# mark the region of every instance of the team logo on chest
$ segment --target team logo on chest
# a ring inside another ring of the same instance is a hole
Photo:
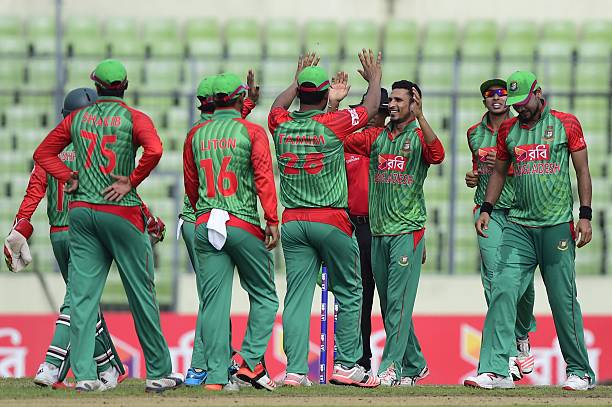
[[[411,151],[411,144],[409,139],[406,139],[401,149],[400,150],[400,155],[403,157],[408,157]]]
[[[554,127],[552,126],[547,126],[547,128],[543,136],[543,141],[548,142],[549,142],[553,141],[554,137]]]
[[[384,170],[397,171],[401,172],[405,171],[407,162],[407,158],[400,155],[388,154],[379,154],[378,159],[378,170]]]

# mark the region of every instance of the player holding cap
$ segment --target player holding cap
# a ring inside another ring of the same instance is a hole
[[[505,80],[500,79],[491,79],[481,83],[480,90],[483,99],[483,103],[487,110],[481,121],[470,127],[467,132],[467,141],[472,154],[473,169],[466,174],[466,183],[468,187],[475,187],[474,201],[476,205],[474,209],[474,222],[479,216],[478,210],[484,199],[484,196],[489,179],[494,167],[496,154],[497,133],[503,121],[512,116],[506,103],[507,93]],[[507,222],[508,209],[514,204],[514,192],[512,166],[503,187],[501,195],[492,212],[488,232],[488,239],[478,235],[478,242],[481,258],[481,277],[487,306],[490,302],[491,294],[491,282],[498,260],[498,248],[501,242],[502,231]],[[535,295],[532,279],[525,293],[518,302],[517,315],[515,330],[517,345],[517,351],[513,351],[508,364],[514,380],[520,380],[523,374],[528,374],[533,371],[534,363],[534,357],[530,354],[529,333],[535,331],[536,326],[533,311]]]
[[[204,347],[205,370],[207,371],[206,388],[210,390],[221,390],[228,382],[228,369],[230,362],[230,345],[229,341],[231,297],[234,268],[237,267],[241,284],[249,293],[250,307],[247,329],[240,354],[244,360],[236,376],[258,388],[273,390],[275,385],[268,375],[263,360],[271,333],[278,305],[274,282],[274,267],[271,252],[278,242],[278,228],[277,204],[269,143],[264,129],[241,118],[241,110],[247,88],[235,74],[223,74],[215,78],[213,85],[215,109],[212,119],[193,127],[187,136],[183,153],[185,190],[196,213],[195,248],[198,270],[203,288],[201,310],[202,324],[200,333]],[[267,224],[264,232],[261,228],[257,207],[257,197],[259,197]]]
[[[329,113],[324,112],[331,89],[326,71],[316,65],[319,60],[313,53],[299,59],[295,80],[273,103],[269,117],[269,128],[274,140],[280,174],[281,202],[286,209],[283,214],[282,243],[286,266],[287,289],[283,315],[283,344],[287,360],[287,373],[283,384],[294,386],[311,386],[308,377],[308,345],[310,313],[318,273],[322,262],[326,264],[329,275],[329,287],[338,303],[338,312],[335,339],[338,348],[330,383],[370,387],[378,387],[379,381],[356,363],[362,355],[361,343],[360,318],[362,289],[359,262],[359,250],[347,212],[347,183],[344,157],[343,140],[357,130],[363,128],[378,109],[380,100],[381,54],[376,58],[372,52],[363,50],[359,55],[363,69],[362,74],[369,84],[363,106]],[[297,95],[300,101],[300,109],[291,113],[287,110]]]
[[[152,250],[146,230],[144,208],[135,188],[149,175],[162,156],[162,145],[151,119],[143,113],[128,106],[121,100],[128,85],[126,69],[118,60],[109,59],[101,62],[91,75],[100,98],[92,105],[72,112],[45,138],[34,154],[34,161],[61,183],[66,183],[65,192],[73,194],[69,211],[71,263],[69,267],[71,315],[71,365],[80,391],[100,390],[103,385],[97,378],[95,365],[91,357],[94,352],[94,330],[100,299],[112,260],[116,262],[125,287],[140,343],[144,352],[147,370],[146,391],[159,392],[179,386],[183,381],[182,375],[172,373],[168,346],[161,332],[159,310],[155,294]],[[71,142],[74,147],[76,156],[75,171],[63,164],[57,155]],[[141,145],[145,151],[135,167],[135,152]]]
[[[510,209],[499,249],[499,264],[492,281],[491,298],[483,331],[478,376],[466,379],[464,385],[482,388],[513,388],[514,384],[508,370],[508,358],[513,354],[517,302],[531,283],[536,266],[540,268],[547,292],[561,351],[567,366],[567,379],[562,388],[568,390],[586,390],[595,387],[595,375],[589,364],[584,338],[583,320],[580,307],[576,297],[575,270],[575,246],[581,247],[589,243],[592,237],[591,218],[591,204],[592,190],[586,145],[580,124],[574,115],[552,110],[542,97],[542,91],[534,74],[527,71],[517,71],[507,79],[508,103],[513,106],[519,116],[504,121],[498,132],[496,161],[475,226],[478,234],[486,238],[494,206],[500,197],[509,167],[514,166],[515,203]],[[575,230],[573,220],[573,201],[569,170],[570,155],[576,171],[580,204],[579,220]]]
[[[68,196],[64,195],[64,185],[49,175],[39,166],[35,165],[29,180],[25,195],[15,218],[15,224],[7,239],[5,246],[5,253],[7,264],[12,271],[18,272],[30,261],[27,240],[33,232],[30,220],[38,205],[46,194],[47,200],[47,214],[50,226],[50,238],[55,258],[66,286],[66,291],[57,321],[53,337],[46,353],[45,361],[41,364],[34,379],[34,383],[41,386],[51,386],[58,388],[65,386],[64,380],[70,368],[69,358],[70,340],[70,287],[68,277],[68,267],[70,258],[68,224]],[[94,356],[99,377],[106,389],[111,389],[126,378],[127,374],[115,349],[101,312],[96,324],[96,339]],[[73,111],[94,103],[98,97],[94,89],[86,88],[78,88],[69,92],[64,99],[62,114],[64,118]],[[74,169],[75,155],[73,147],[69,145],[60,154],[60,158],[69,168]],[[15,248],[15,243],[21,244],[20,249]],[[19,256],[19,251],[26,256]]]

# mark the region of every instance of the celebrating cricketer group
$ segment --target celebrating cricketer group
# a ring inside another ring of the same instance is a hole
[[[423,188],[429,167],[443,162],[446,150],[424,115],[421,88],[407,79],[392,83],[390,94],[382,87],[381,55],[362,49],[359,72],[369,85],[360,104],[338,109],[350,90],[347,73],[339,72],[330,79],[314,53],[299,58],[294,81],[274,100],[267,120],[280,177],[280,192],[275,187],[270,139],[265,129],[246,119],[258,102],[259,88],[251,71],[244,81],[230,72],[203,78],[196,91],[201,116],[186,135],[183,153],[185,199],[178,223],[196,275],[199,304],[191,366],[185,375],[173,371],[167,344],[162,332],[155,289],[152,245],[164,240],[165,224],[146,207],[136,190],[162,158],[163,146],[151,118],[123,102],[129,79],[123,63],[110,58],[99,63],[91,75],[96,89],[80,88],[67,93],[61,120],[33,153],[35,163],[26,194],[4,246],[7,266],[16,273],[32,261],[27,241],[34,231],[29,219],[46,193],[53,250],[67,287],[51,344],[34,380],[38,386],[67,387],[66,376],[71,368],[80,392],[115,389],[128,374],[115,350],[99,304],[111,263],[117,263],[146,363],[146,392],[161,392],[184,385],[219,391],[249,386],[272,391],[278,386],[312,386],[308,378],[309,322],[314,292],[322,264],[327,268],[330,288],[338,304],[332,384],[362,387],[415,386],[430,373],[413,327],[412,316],[425,250],[426,207]],[[591,182],[584,136],[576,116],[550,109],[534,73],[518,70],[506,80],[486,78],[480,88],[486,113],[466,134],[474,166],[465,175],[466,186],[476,188],[474,218],[481,258],[481,273],[487,308],[477,377],[466,378],[464,385],[485,389],[513,387],[536,363],[530,352],[529,333],[535,331],[533,278],[536,265],[542,273],[568,375],[563,390],[586,390],[595,387],[595,375],[589,364],[575,282],[575,249],[591,241]],[[279,384],[268,375],[264,359],[278,307],[271,250],[281,241],[285,260],[287,287],[282,316],[286,374]],[[241,350],[232,349],[230,310],[235,268],[251,305]],[[369,336],[374,286],[378,292],[387,338],[378,372],[371,370]],[[569,158],[576,171],[580,203],[579,220],[574,224]],[[265,221],[263,229],[258,211],[258,198]],[[277,194],[284,209],[279,220]],[[288,111],[296,97],[299,109]],[[136,152],[142,147],[142,155],[136,164]]]

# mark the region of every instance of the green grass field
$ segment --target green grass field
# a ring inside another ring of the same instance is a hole
[[[113,391],[90,394],[77,394],[71,390],[54,390],[39,388],[32,384],[31,379],[0,379],[0,406],[48,406],[52,407],[69,406],[139,407],[150,406],[292,406],[314,407],[319,406],[411,406],[576,406],[597,406],[612,405],[612,386],[600,386],[589,392],[567,392],[555,387],[522,387],[511,390],[486,391],[456,386],[421,386],[413,388],[393,388],[361,389],[352,387],[324,386],[314,386],[310,388],[280,388],[273,392],[248,388],[236,393],[223,392],[211,393],[199,388],[182,388],[159,395],[151,395],[144,393],[144,384],[142,380],[128,380]]]

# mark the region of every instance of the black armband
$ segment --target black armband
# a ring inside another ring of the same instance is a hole
[[[592,220],[592,208],[588,206],[581,206],[579,209],[579,219],[586,219],[590,221]]]
[[[480,208],[480,214],[485,213],[491,215],[493,209],[493,205],[489,202],[485,202],[487,201],[483,202]]]

